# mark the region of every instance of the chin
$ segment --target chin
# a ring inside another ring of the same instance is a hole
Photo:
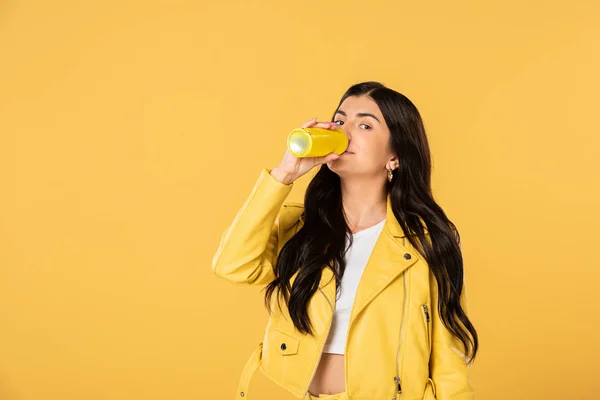
[[[327,162],[327,167],[333,172],[337,174],[339,177],[343,176],[347,174],[347,169],[341,166],[338,162],[340,160],[335,160],[328,163]]]

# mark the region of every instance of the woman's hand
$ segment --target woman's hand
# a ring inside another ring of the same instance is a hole
[[[333,152],[321,157],[296,157],[290,153],[289,149],[286,149],[286,151],[280,165],[272,169],[271,175],[284,184],[290,184],[308,172],[314,167],[338,159],[340,156]],[[316,127],[319,128],[334,129],[338,128],[338,125],[332,122],[317,122],[315,117],[302,125],[302,128]]]

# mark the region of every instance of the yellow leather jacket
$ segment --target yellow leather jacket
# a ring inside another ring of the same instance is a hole
[[[393,214],[388,197],[387,219],[360,281],[351,313],[345,350],[345,377],[346,391],[350,400],[411,400],[415,399],[470,400],[474,398],[462,346],[441,323],[437,308],[437,283],[426,262],[409,242]],[[263,169],[252,191],[230,226],[222,235],[219,247],[213,258],[212,267],[215,274],[231,282],[255,285],[265,285],[274,279],[273,268],[280,250],[302,225],[303,204],[284,201],[294,185],[285,185],[270,175],[270,169]],[[272,299],[273,305],[263,339],[251,356],[242,372],[235,399],[248,399],[248,388],[251,377],[257,369],[298,398],[304,398],[318,365],[331,322],[336,300],[335,284],[331,270],[324,268],[319,289],[309,303],[308,313],[315,329],[315,336],[302,334],[296,330],[285,307],[275,307],[276,292]],[[466,312],[466,293],[463,289],[460,302]]]

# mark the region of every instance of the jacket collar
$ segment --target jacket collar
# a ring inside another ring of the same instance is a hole
[[[395,218],[391,205],[390,197],[388,194],[387,201],[386,221],[380,235],[377,240],[366,266],[358,286],[350,319],[350,325],[365,307],[387,286],[421,258],[419,254],[409,242],[405,239],[406,235]],[[336,297],[335,281],[333,277],[333,272],[328,268],[324,268],[320,284],[321,289],[334,306]],[[426,226],[421,218],[421,224]]]
[[[400,225],[396,219],[392,209],[391,197],[388,193],[387,198],[387,202],[386,209],[387,207],[386,216],[386,222],[383,229],[388,229],[391,235],[398,238],[402,238],[406,236],[405,232],[402,229]],[[424,222],[421,217],[419,218],[422,226],[424,227],[424,231],[427,233],[428,231]]]

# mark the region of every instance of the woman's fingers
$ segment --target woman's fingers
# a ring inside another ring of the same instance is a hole
[[[335,129],[337,126],[338,125],[331,122],[320,122],[316,124],[315,123],[314,127],[317,127],[329,129]]]
[[[325,156],[319,157],[315,160],[317,165],[322,164],[328,163],[328,162],[336,160],[341,156],[337,154],[332,152]]]
[[[301,126],[302,128],[315,127],[331,129],[333,129],[337,128],[337,124],[336,124],[332,122],[317,122],[315,117],[305,123]]]
[[[305,128],[309,127],[314,124],[315,121],[316,123],[316,118],[312,118],[312,119],[301,125],[303,126],[300,127]]]

